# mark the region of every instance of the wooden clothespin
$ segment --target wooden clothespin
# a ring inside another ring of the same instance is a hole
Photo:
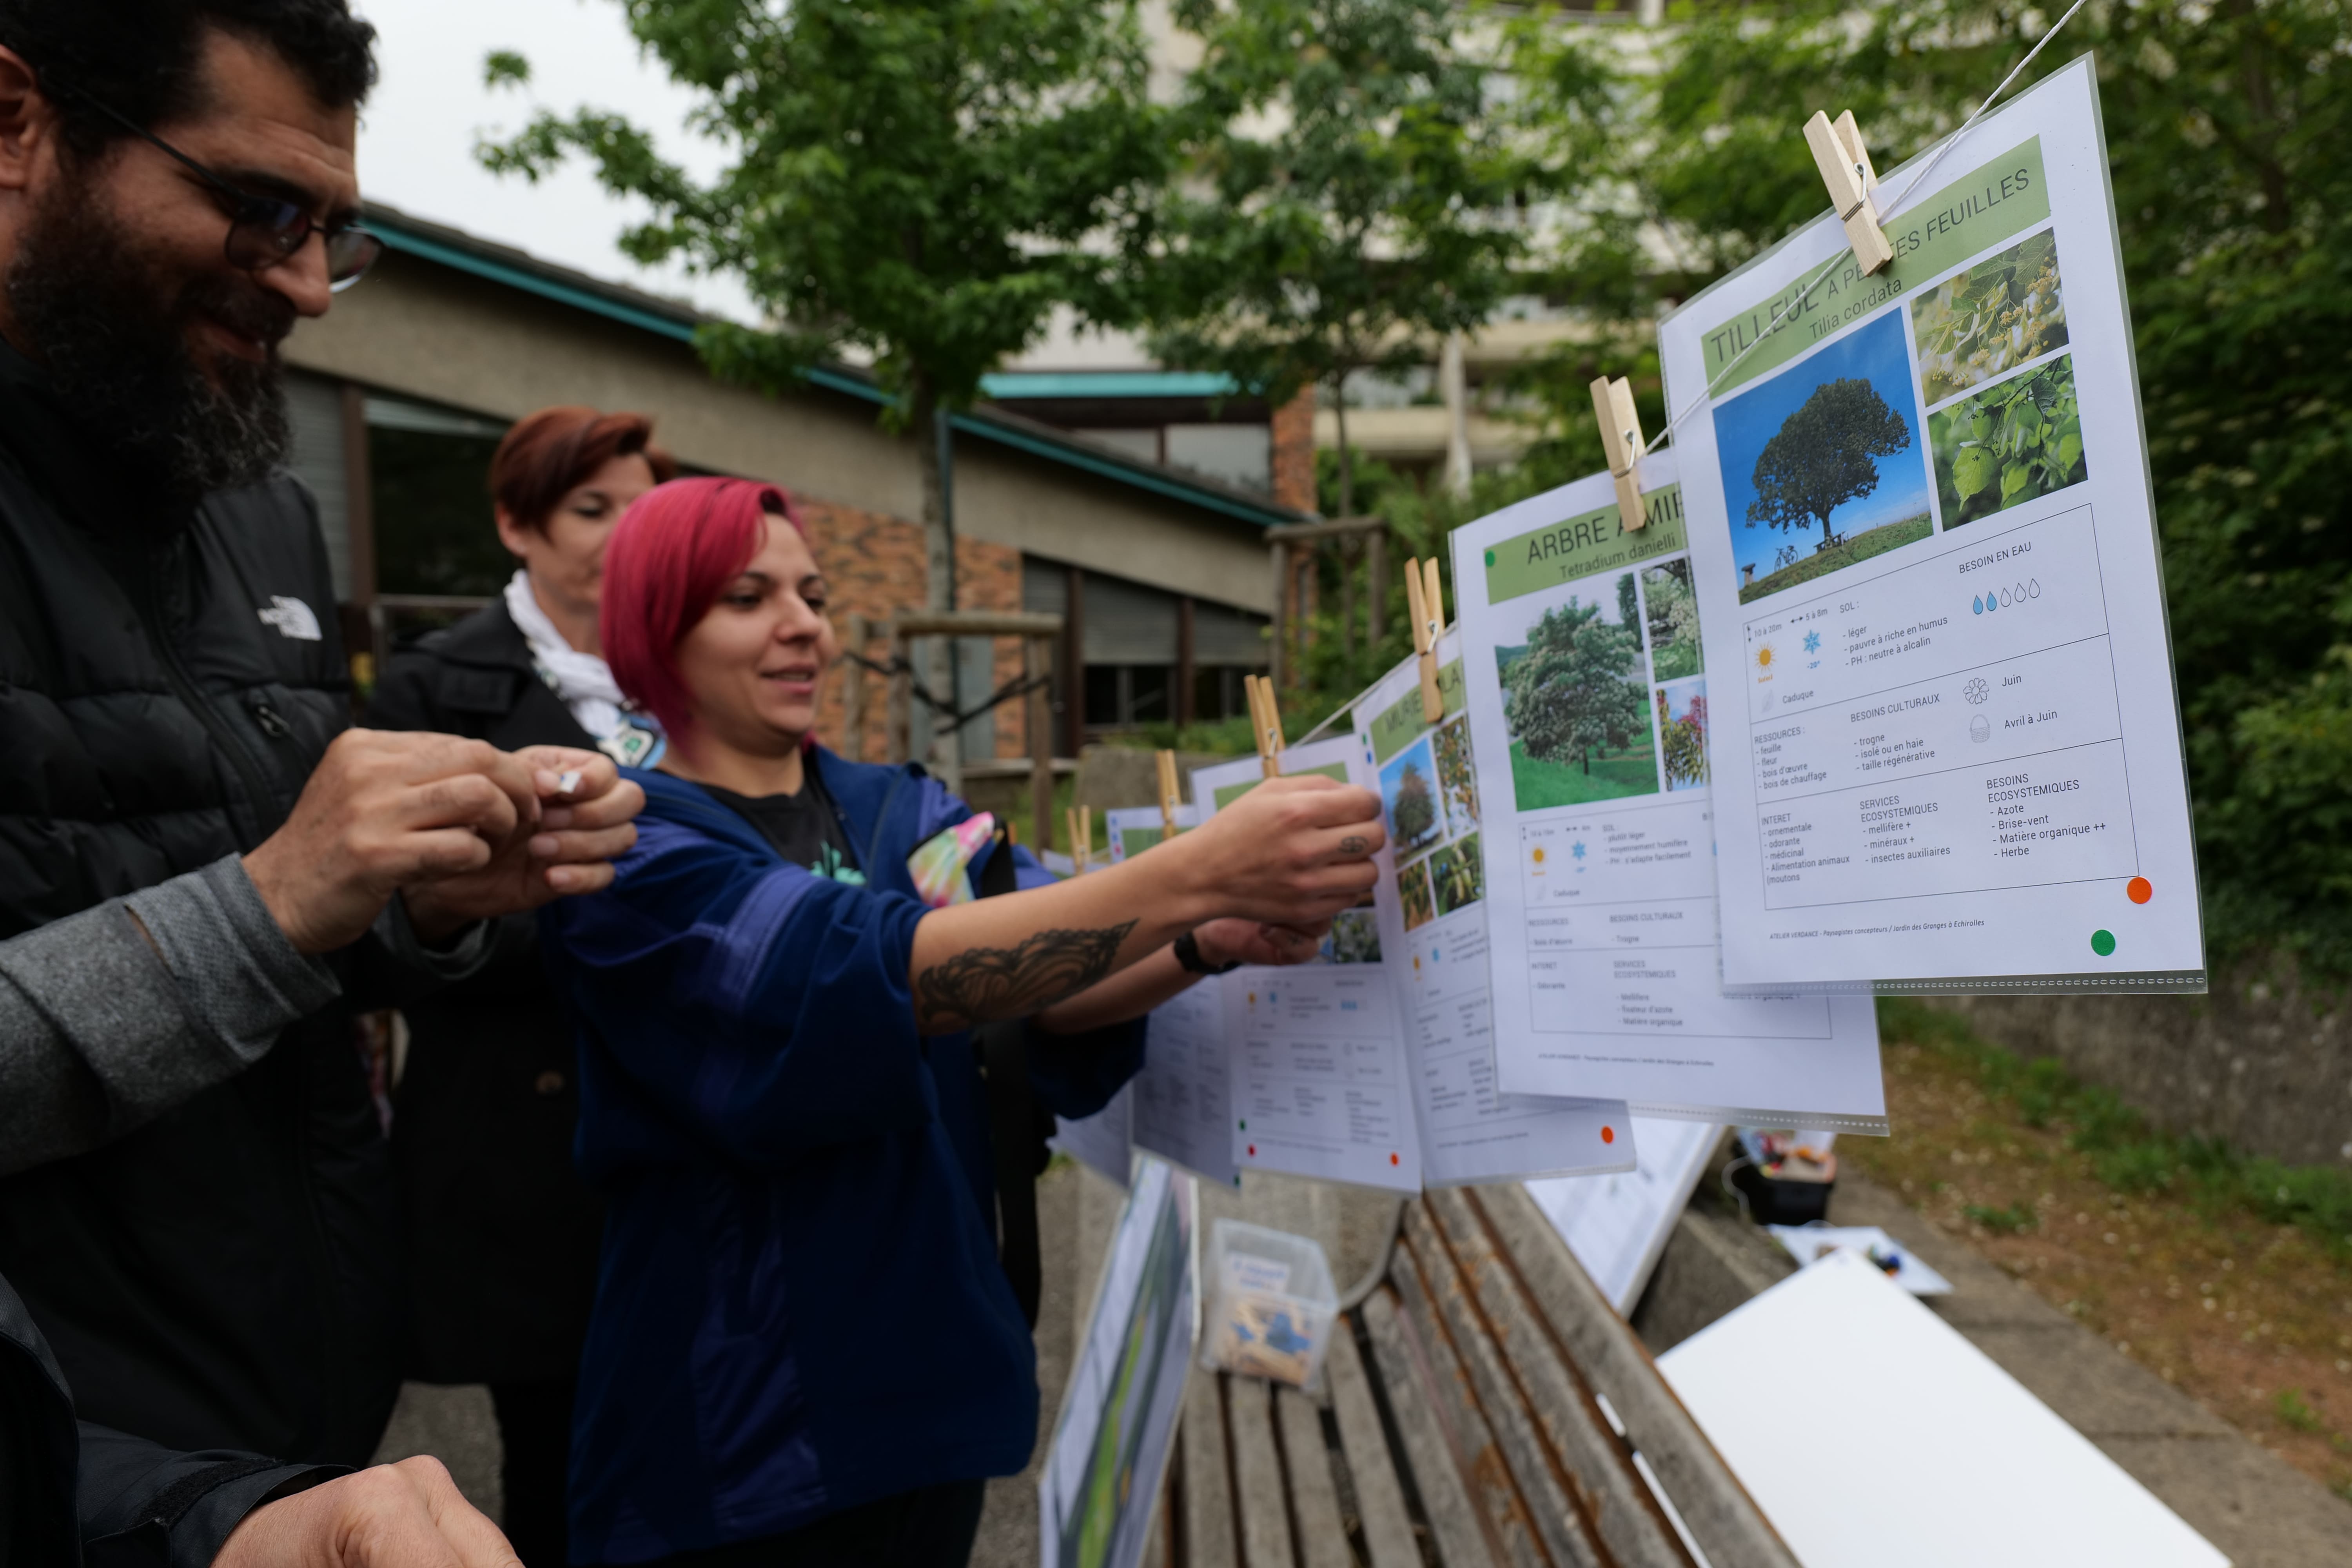
[[[1159,802],[1163,822],[1163,839],[1172,839],[1178,832],[1177,816],[1181,803],[1175,755],[1174,751],[1162,749],[1155,752],[1159,790]]]
[[[1436,646],[1444,627],[1442,586],[1437,559],[1410,559],[1406,564],[1406,580],[1415,649],[1418,658],[1423,721],[1433,724],[1443,717],[1444,708],[1438,679]]]
[[[1071,856],[1075,875],[1085,875],[1089,868],[1092,830],[1091,805],[1066,808],[1066,825],[1071,845]]]
[[[1608,469],[1613,479],[1622,529],[1637,531],[1646,525],[1646,514],[1640,496],[1639,466],[1644,448],[1636,405],[1628,379],[1601,376],[1591,382],[1591,392],[1603,442]]]
[[[1804,135],[1826,185],[1833,209],[1842,221],[1863,274],[1873,275],[1893,261],[1895,251],[1885,233],[1872,195],[1878,182],[1851,110],[1843,112],[1833,124],[1823,111],[1817,111],[1804,126]]]
[[[1248,699],[1254,732],[1262,764],[1263,776],[1269,778],[1280,776],[1284,737],[1274,689],[1269,679],[1253,674],[1245,678],[1245,693]]]

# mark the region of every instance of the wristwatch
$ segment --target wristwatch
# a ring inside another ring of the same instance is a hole
[[[1234,960],[1219,966],[1213,966],[1206,962],[1201,954],[1194,931],[1188,931],[1174,941],[1171,949],[1181,967],[1189,973],[1203,975],[1222,974],[1242,966],[1241,960]]]

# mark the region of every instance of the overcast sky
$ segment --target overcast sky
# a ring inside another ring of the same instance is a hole
[[[685,130],[690,95],[671,84],[657,64],[642,59],[614,0],[357,0],[353,7],[378,27],[381,80],[365,109],[359,139],[360,174],[364,193],[405,210],[603,278],[626,282],[740,318],[752,313],[741,289],[727,279],[694,279],[677,268],[651,270],[638,267],[617,249],[617,236],[644,208],[604,195],[583,165],[574,165],[537,184],[486,173],[472,155],[478,136],[517,131],[539,105],[564,112],[583,105],[619,111],[655,132],[665,153],[708,176],[722,164],[719,152]],[[482,61],[493,48],[520,51],[533,67],[530,87],[490,91],[482,85]]]

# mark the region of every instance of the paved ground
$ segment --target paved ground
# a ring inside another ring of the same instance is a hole
[[[1833,1224],[1880,1226],[1953,1282],[1954,1293],[1927,1302],[1937,1313],[2147,1488],[2242,1568],[2314,1568],[2352,1563],[2352,1507],[2334,1496],[1988,1261],[1960,1239],[1944,1234],[1889,1191],[1849,1172],[1842,1173],[1831,1208]]]

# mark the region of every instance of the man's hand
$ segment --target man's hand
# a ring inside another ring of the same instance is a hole
[[[256,1509],[238,1524],[214,1560],[213,1568],[522,1568],[499,1529],[464,1500],[439,1460],[420,1456],[338,1479]]]
[[[480,869],[515,841],[527,840],[541,820],[538,794],[529,764],[484,742],[433,734],[354,730],[343,732],[327,749],[284,826],[244,859],[244,866],[274,919],[299,951],[316,953],[344,946],[364,933],[395,890],[427,879]]]
[[[1204,963],[1219,967],[1236,961],[1245,964],[1281,966],[1307,963],[1316,957],[1331,924],[1328,920],[1306,930],[1239,919],[1219,919],[1194,929],[1195,943]]]
[[[530,770],[541,809],[536,832],[515,836],[480,868],[412,888],[402,893],[412,925],[421,938],[433,942],[473,921],[536,908],[559,897],[594,891],[611,884],[614,859],[635,844],[635,818],[645,804],[642,787],[620,779],[614,764],[604,753],[560,747],[530,747],[512,755]]]
[[[1370,857],[1386,842],[1376,793],[1313,774],[1268,780],[1255,787],[1202,826],[1157,848],[1177,852],[1192,895],[1205,900],[1214,913],[1301,930],[1317,930],[1340,910],[1360,902],[1373,886],[1376,872]]]

